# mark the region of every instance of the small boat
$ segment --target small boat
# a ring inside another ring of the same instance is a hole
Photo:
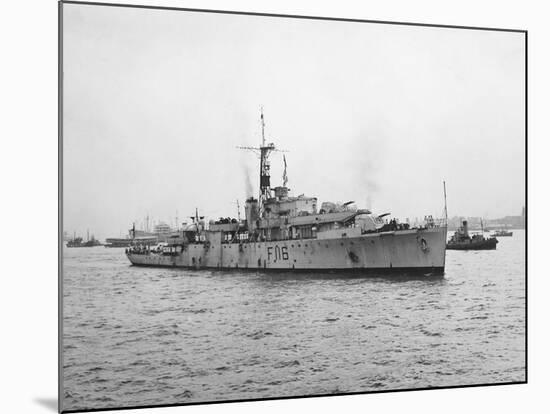
[[[456,231],[447,244],[447,250],[495,250],[498,240],[494,237],[485,238],[482,234],[475,234],[470,237],[468,230],[468,222],[464,220],[461,227]]]
[[[498,230],[494,232],[493,237],[509,237],[513,236],[513,232],[511,231],[502,230]]]

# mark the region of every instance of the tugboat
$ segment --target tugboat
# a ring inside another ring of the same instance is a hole
[[[437,221],[431,216],[427,216],[423,225],[411,226],[396,219],[389,220],[383,215],[374,214],[369,210],[355,207],[353,201],[341,204],[330,202],[319,203],[317,198],[303,195],[291,196],[287,186],[286,159],[283,155],[284,167],[282,186],[271,187],[269,155],[277,150],[274,143],[266,143],[264,131],[264,118],[262,110],[261,117],[262,134],[260,147],[239,147],[253,152],[259,156],[259,198],[248,197],[245,204],[245,220],[226,218],[206,223],[196,210],[191,224],[187,225],[179,232],[179,236],[156,248],[139,244],[126,249],[128,261],[137,266],[176,267],[198,269],[232,269],[260,271],[321,272],[393,273],[402,275],[412,272],[426,274],[443,274],[445,263],[445,245],[447,237],[447,219]]]
[[[494,232],[493,237],[511,237],[513,236],[513,232],[511,231],[502,230],[498,230]]]
[[[481,234],[475,234],[472,236],[469,235],[468,226],[468,222],[464,220],[461,227],[456,231],[447,244],[447,250],[495,250],[498,240],[494,237],[486,238]]]

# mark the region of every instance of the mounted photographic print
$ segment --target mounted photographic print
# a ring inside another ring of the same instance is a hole
[[[463,27],[74,2],[60,4],[60,410],[66,412],[501,384],[526,383],[526,31]]]

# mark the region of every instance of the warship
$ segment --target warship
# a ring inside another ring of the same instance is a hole
[[[447,250],[495,250],[498,240],[493,236],[486,239],[483,235],[483,227],[482,230],[482,234],[475,234],[470,237],[467,220],[464,220],[461,227],[456,231],[447,244]]]
[[[257,147],[238,147],[255,152],[259,158],[259,198],[250,197],[245,201],[245,219],[224,218],[206,223],[196,210],[191,223],[183,227],[177,236],[153,248],[138,242],[126,249],[126,256],[132,264],[137,266],[176,267],[198,269],[233,269],[263,271],[388,273],[399,274],[405,273],[443,274],[445,265],[445,249],[447,237],[447,220],[435,220],[432,216],[426,216],[423,223],[414,227],[394,219],[388,220],[389,213],[377,215],[366,209],[358,209],[352,201],[341,204],[330,202],[319,203],[317,198],[303,195],[291,196],[287,186],[286,159],[283,154],[284,165],[283,182],[281,186],[271,187],[270,155],[277,150],[274,143],[266,143],[264,115],[261,111],[261,145]]]

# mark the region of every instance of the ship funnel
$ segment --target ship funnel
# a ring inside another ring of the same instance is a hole
[[[469,236],[468,228],[468,224],[467,220],[463,220],[462,224],[464,233],[465,236]]]
[[[258,204],[258,200],[252,197],[246,200],[245,209],[246,220],[249,232],[255,231],[256,227],[256,223],[259,217]]]

